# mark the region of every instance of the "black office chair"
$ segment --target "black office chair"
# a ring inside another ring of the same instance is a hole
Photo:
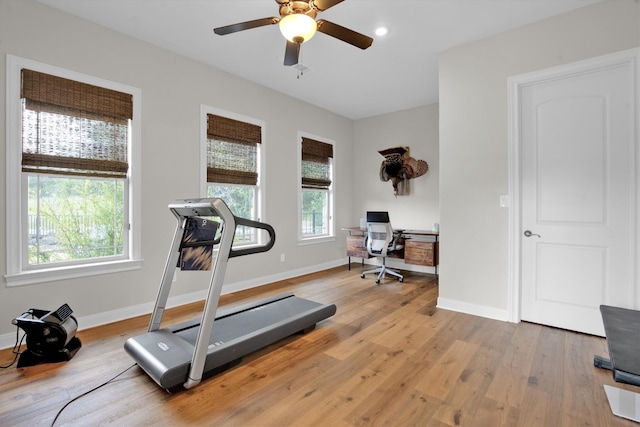
[[[367,228],[366,247],[369,254],[375,257],[382,257],[382,266],[377,268],[365,271],[361,273],[361,278],[364,278],[366,274],[373,273],[379,274],[375,281],[378,285],[387,273],[398,278],[400,282],[403,282],[403,275],[386,267],[386,257],[393,252],[403,249],[403,245],[398,243],[399,233],[394,233],[390,223],[388,212],[370,211],[367,214]]]

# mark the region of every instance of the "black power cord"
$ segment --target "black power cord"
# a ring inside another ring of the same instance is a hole
[[[66,403],[63,407],[59,409],[50,425],[53,427],[55,423],[64,410],[72,403],[81,398],[109,384],[138,364],[134,363],[108,380],[89,390],[75,397]],[[13,360],[9,364],[0,366],[0,368],[5,369],[10,367],[17,361],[18,357],[22,354],[19,350],[27,334],[23,333],[22,337],[19,337],[20,328],[16,326],[16,342],[13,347],[12,352],[15,355]],[[21,316],[28,313],[30,312],[24,312]]]
[[[59,409],[51,423],[51,427],[53,427],[55,423],[61,414],[70,404],[87,395],[109,384],[122,375],[137,365],[137,363],[135,363],[125,369],[108,380],[93,388],[73,398],[69,401],[61,408]]]
[[[19,334],[20,328],[16,325],[16,341],[11,352],[15,355],[13,359],[9,364],[5,365],[1,365],[0,368],[5,369],[10,367],[17,361],[18,357],[23,353],[19,351],[26,336],[26,333],[23,334],[21,338],[19,338]],[[24,312],[20,315],[22,316],[30,312]]]

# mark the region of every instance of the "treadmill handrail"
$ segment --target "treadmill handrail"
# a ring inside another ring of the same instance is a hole
[[[275,231],[271,225],[264,223],[234,216],[236,226],[241,225],[247,226],[253,228],[265,229],[269,235],[269,241],[264,245],[255,246],[239,249],[235,249],[231,248],[229,255],[230,258],[240,256],[264,252],[268,251],[275,245]]]
[[[185,242],[183,241],[180,246],[180,249],[184,248],[197,247],[208,246],[212,246],[216,245],[220,243],[220,238],[216,238],[218,239],[210,240],[202,240],[194,242]]]

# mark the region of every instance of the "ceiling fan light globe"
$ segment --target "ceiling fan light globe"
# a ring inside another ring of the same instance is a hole
[[[318,28],[315,20],[307,15],[298,13],[294,13],[286,16],[281,19],[279,23],[279,27],[282,34],[285,38],[291,42],[298,43],[302,43],[312,38]]]

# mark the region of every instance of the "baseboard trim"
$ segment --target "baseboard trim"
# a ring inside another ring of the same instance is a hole
[[[482,306],[461,301],[448,299],[439,297],[437,301],[437,307],[444,309],[463,313],[503,321],[509,321],[508,311],[485,306]]]

